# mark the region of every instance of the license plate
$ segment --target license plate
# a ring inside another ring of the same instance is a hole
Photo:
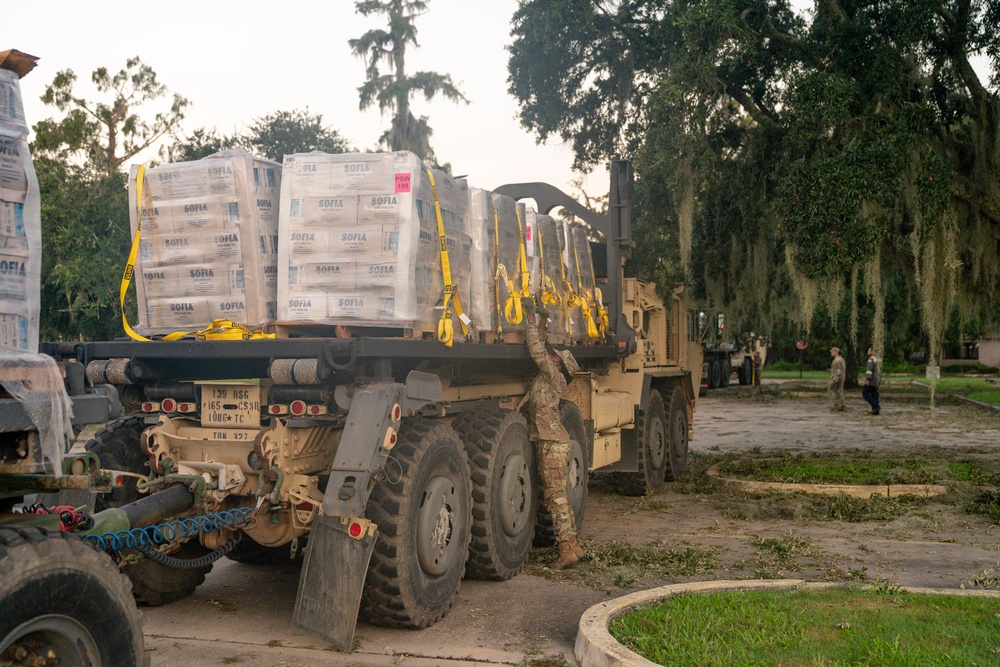
[[[248,429],[260,427],[261,409],[259,384],[235,383],[206,383],[201,385],[201,423],[204,428]]]

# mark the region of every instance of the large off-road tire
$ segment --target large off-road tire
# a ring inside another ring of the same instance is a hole
[[[520,413],[496,408],[472,411],[461,415],[451,424],[462,439],[470,463],[473,500],[471,538],[466,573],[470,579],[507,580],[517,575],[527,561],[531,548],[538,497],[537,470],[526,420]]]
[[[569,502],[573,509],[577,530],[581,530],[585,512],[589,478],[589,464],[586,428],[580,410],[575,404],[565,400],[560,402],[560,420],[570,437],[570,452],[567,468],[567,491]],[[542,547],[553,545],[556,541],[552,517],[542,502],[544,489],[539,485],[539,501],[536,516],[534,545]]]
[[[635,427],[638,446],[638,470],[634,472],[624,472],[616,473],[614,478],[619,491],[625,495],[639,496],[662,489],[666,480],[670,464],[669,457],[670,446],[667,419],[661,394],[658,390],[651,389],[648,405],[645,410],[639,411]]]
[[[727,388],[731,382],[732,369],[730,361],[727,359],[721,362],[721,371],[720,388]]]
[[[668,432],[669,442],[668,455],[669,467],[666,472],[666,481],[676,481],[682,476],[686,468],[689,443],[689,430],[686,395],[680,386],[674,388],[670,401],[668,416]]]
[[[366,508],[366,517],[378,525],[379,533],[367,574],[361,604],[361,615],[369,622],[390,627],[421,628],[433,625],[449,611],[460,586],[467,561],[472,513],[471,486],[467,456],[456,432],[446,424],[424,419],[406,419],[402,424],[391,455],[399,463],[401,474],[398,480],[380,481],[373,489]]]
[[[212,565],[190,569],[177,569],[145,559],[123,565],[122,571],[131,580],[133,593],[137,601],[143,604],[154,606],[170,603],[188,596],[203,582]],[[139,447],[139,438],[145,427],[144,419],[140,417],[129,417],[112,422],[85,445],[86,449],[99,457],[102,468],[141,474],[149,474],[148,460]],[[95,504],[95,511],[122,506],[143,497],[136,488],[136,478],[126,477],[123,485],[114,489],[110,494],[98,495]],[[195,539],[184,544],[171,556],[194,560],[210,552]],[[125,557],[139,553],[128,549],[121,552]]]
[[[748,385],[752,383],[753,377],[753,359],[749,356],[744,356],[743,360],[738,370],[739,384],[742,385]]]
[[[709,378],[708,389],[714,389],[719,388],[721,383],[722,370],[720,361],[717,359],[710,360],[709,371]]]
[[[45,657],[51,649],[61,665],[99,665],[103,667],[131,667],[145,664],[144,643],[139,613],[132,598],[129,581],[121,575],[112,559],[70,534],[34,527],[0,528],[0,629],[0,665],[28,664],[32,654],[42,657],[38,664],[46,664]],[[28,655],[18,658],[19,649],[26,651]]]

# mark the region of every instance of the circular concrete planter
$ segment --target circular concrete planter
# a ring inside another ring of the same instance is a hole
[[[581,667],[657,667],[657,665],[620,644],[609,632],[610,623],[617,617],[634,609],[650,605],[677,593],[710,593],[726,591],[773,590],[784,590],[798,588],[817,589],[844,586],[838,583],[807,583],[802,580],[787,579],[783,580],[727,580],[670,585],[634,593],[599,604],[587,610],[580,619],[574,654]],[[1000,598],[1000,591],[994,591],[918,588],[904,588],[906,592],[920,594],[935,594]]]
[[[927,484],[856,485],[844,484],[809,484],[755,481],[722,477],[719,470],[719,465],[714,465],[706,473],[711,483],[726,490],[759,493],[777,492],[790,493],[800,492],[819,495],[837,495],[842,494],[859,498],[870,498],[875,495],[882,495],[888,497],[896,497],[904,495],[914,495],[922,497],[930,497],[947,493],[949,489],[945,485]]]

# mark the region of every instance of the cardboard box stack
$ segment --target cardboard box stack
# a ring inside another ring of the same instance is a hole
[[[516,324],[504,316],[505,303],[510,296],[508,284],[501,279],[497,280],[497,267],[502,264],[515,290],[521,290],[521,250],[524,240],[525,206],[506,196],[493,194],[487,191],[472,187],[470,191],[470,228],[474,246],[472,257],[471,304],[471,318],[480,330],[498,331],[521,330],[526,326],[524,320]],[[529,283],[528,292],[533,293]]]
[[[413,153],[329,154],[316,152],[285,156],[279,223],[278,317],[280,321],[409,328],[421,331],[435,331],[442,311],[437,308],[443,294],[442,259],[433,190],[425,167]],[[467,182],[434,170],[433,174],[446,238],[452,283],[458,287],[462,304],[468,307],[473,243],[469,228],[469,195]],[[456,335],[462,331],[456,322]]]
[[[237,150],[222,152],[198,161],[162,165],[146,171],[143,192],[141,236],[135,276],[138,299],[138,332],[147,335],[204,328],[214,319],[224,319],[258,327],[275,320],[276,311],[279,197],[282,165]],[[139,221],[136,185],[137,166],[130,171],[129,188],[132,232],[134,237]]]
[[[18,70],[23,74],[34,66],[34,58],[14,51],[0,52],[0,345],[36,352],[38,348],[39,331],[41,256],[41,218],[39,188],[27,142],[28,128],[23,109]],[[22,67],[25,58],[30,59],[30,66]]]

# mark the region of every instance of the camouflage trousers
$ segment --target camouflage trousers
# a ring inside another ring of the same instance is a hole
[[[561,541],[577,536],[574,513],[567,494],[567,470],[571,445],[566,441],[538,440],[537,445],[537,458],[539,474],[543,485],[543,498],[545,507],[552,516],[554,530],[557,541]]]
[[[832,403],[831,408],[834,409],[838,409],[842,407],[846,407],[846,400],[844,390],[844,385],[843,381],[838,383],[835,383],[830,387],[829,392],[830,399]]]

